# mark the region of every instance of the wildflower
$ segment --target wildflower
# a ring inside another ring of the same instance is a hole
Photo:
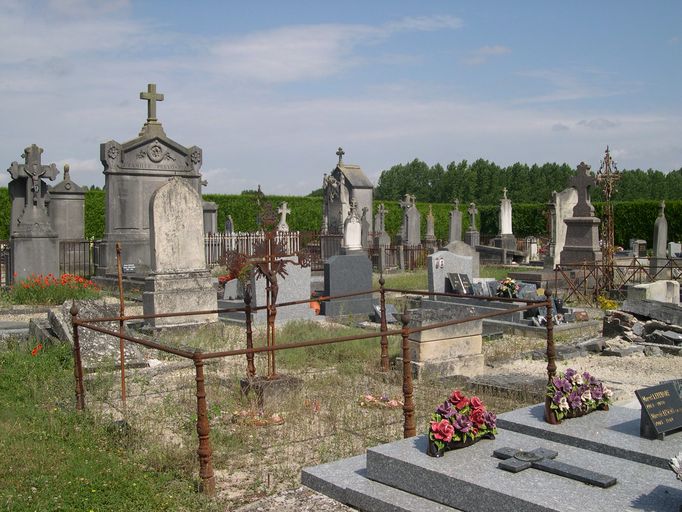
[[[43,346],[40,342],[36,347],[35,346],[31,352],[31,355],[34,357],[38,355],[39,351],[43,348]]]

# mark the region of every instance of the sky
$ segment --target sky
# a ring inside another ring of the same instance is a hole
[[[335,167],[339,145],[345,150],[344,162],[360,165],[375,185],[382,170],[417,158],[431,164],[483,158],[504,166],[516,163],[588,163],[596,172],[607,144],[619,169],[652,168],[666,172],[682,168],[682,2],[673,0],[651,3],[635,1],[522,2],[406,1],[250,1],[0,0],[0,163],[20,162],[23,149],[33,143],[44,148],[43,163],[70,164],[72,179],[81,185],[105,185],[98,145],[111,139],[122,143],[136,137],[146,118],[146,103],[138,98],[151,82],[165,98],[156,109],[168,137],[185,146],[201,146],[206,193],[236,194],[260,185],[266,194],[304,195],[321,186],[323,175]],[[0,186],[8,183],[9,173],[0,173]]]

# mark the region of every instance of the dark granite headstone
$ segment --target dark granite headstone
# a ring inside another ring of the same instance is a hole
[[[372,263],[365,253],[355,254],[339,255],[331,257],[324,265],[324,296],[331,296],[363,291],[370,291],[372,287]],[[321,314],[328,316],[335,316],[355,314],[372,314],[374,301],[371,294],[329,300],[321,303]]]
[[[642,406],[640,424],[640,436],[651,439],[663,439],[666,434],[682,429],[682,380],[670,381],[656,386],[634,391]]]

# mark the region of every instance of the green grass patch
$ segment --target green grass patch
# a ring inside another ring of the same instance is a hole
[[[0,508],[10,511],[57,510],[113,511],[130,510],[213,510],[213,505],[196,491],[191,477],[177,469],[159,470],[144,463],[136,452],[128,449],[125,437],[99,423],[87,412],[76,412],[74,406],[73,373],[70,347],[59,345],[40,350],[34,357],[27,349],[0,353],[0,457],[4,462],[0,467]]]
[[[386,288],[390,288],[404,290],[428,290],[427,273],[426,269],[419,269],[421,270],[401,272],[394,274],[384,274],[385,286]],[[373,274],[373,288],[379,288],[379,274]]]

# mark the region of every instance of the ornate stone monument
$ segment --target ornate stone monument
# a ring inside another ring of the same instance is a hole
[[[202,202],[198,192],[186,179],[175,177],[153,193],[150,202],[149,213],[151,240],[149,261],[151,265],[151,273],[145,280],[145,290],[143,294],[143,310],[145,315],[194,311],[209,311],[217,309],[217,295],[212,283],[210,273],[206,267],[203,232],[197,229],[202,220]],[[152,327],[161,327],[188,325],[218,321],[217,313],[207,313],[200,315],[156,318],[147,320]]]
[[[355,200],[358,204],[358,211],[362,212],[364,207],[373,212],[373,185],[358,165],[343,163],[344,150],[340,147],[336,153],[338,157],[338,163],[329,175],[325,174],[323,180],[324,199],[323,206],[323,217],[322,232],[326,234],[343,234],[343,227],[350,208],[350,201]]]
[[[174,176],[184,180],[201,195],[201,176],[202,150],[196,146],[186,147],[167,137],[156,115],[156,102],[164,99],[163,94],[156,93],[156,84],[149,84],[147,92],[140,93],[140,98],[148,102],[147,120],[137,138],[122,144],[111,140],[100,145],[100,158],[104,167],[106,200],[105,221],[105,231],[97,275],[115,275],[117,271],[115,244],[121,242],[123,264],[131,274],[142,277],[147,275],[150,270],[150,232],[149,209],[152,194]],[[203,223],[202,217],[196,224],[200,227]]]
[[[54,180],[58,173],[55,163],[42,166],[41,159],[43,149],[34,144],[24,150],[23,156],[25,163],[12,162],[8,170],[12,178],[8,187],[12,206],[10,224],[10,241],[12,252],[10,275],[18,281],[33,273],[46,275],[51,273],[57,275],[59,271],[58,238],[49,219],[46,204],[47,186],[42,180],[43,178]]]
[[[388,211],[385,207],[383,203],[381,203],[378,208],[374,220],[374,246],[377,247],[390,246],[391,242],[390,236],[386,233],[385,228],[385,217]]]
[[[469,226],[465,234],[464,239],[465,243],[474,248],[478,245],[480,245],[480,233],[476,228],[476,224],[475,217],[478,212],[475,203],[471,202],[467,210],[468,215],[469,213]]]
[[[577,191],[578,200],[573,210],[573,216],[564,220],[567,226],[565,246],[560,255],[560,265],[566,265],[577,264],[585,262],[591,263],[597,261],[601,261],[601,254],[599,244],[599,229],[600,220],[594,216],[594,210],[589,197],[589,189],[596,184],[595,178],[589,173],[590,167],[582,161],[578,166],[577,173],[570,181],[571,186]]]
[[[499,220],[499,226],[500,230],[498,236],[493,240],[494,246],[504,249],[514,251],[516,250],[516,239],[513,234],[512,225],[512,209],[511,200],[507,198],[507,190],[505,186],[503,189],[503,197],[500,201]]]
[[[453,208],[450,213],[449,237],[448,242],[451,243],[455,241],[462,241],[462,223],[461,212],[459,209],[459,199],[455,198],[453,202]]]

